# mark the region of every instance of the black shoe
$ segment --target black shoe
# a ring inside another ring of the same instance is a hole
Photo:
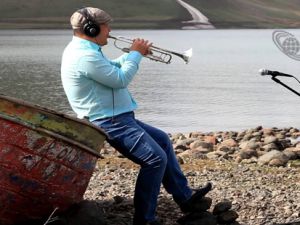
[[[194,211],[194,207],[193,207],[196,202],[200,200],[210,191],[211,191],[212,187],[212,183],[208,182],[205,186],[201,188],[196,190],[195,192],[191,197],[191,198],[184,202],[179,205],[181,211],[185,213],[192,212]]]

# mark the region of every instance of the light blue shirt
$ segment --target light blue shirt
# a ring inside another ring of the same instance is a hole
[[[110,117],[135,110],[137,105],[127,88],[137,71],[142,55],[136,51],[131,51],[114,60],[108,60],[103,54],[100,46],[93,42],[74,36],[72,40],[65,49],[62,57],[61,72],[61,76],[63,87],[69,102],[72,108],[79,118],[88,117],[91,122],[97,119]]]

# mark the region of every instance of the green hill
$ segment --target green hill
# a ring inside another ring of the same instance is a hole
[[[115,21],[112,25],[113,28],[174,29],[182,27],[181,21],[191,19],[189,13],[174,0],[106,0],[90,1],[74,0],[70,1],[66,0],[59,1],[55,0],[29,0],[25,1],[15,0],[1,0],[0,5],[0,28],[69,28],[69,17],[75,10],[85,6],[92,6],[101,8],[107,11],[113,16]],[[198,9],[207,16],[214,25],[218,28],[300,28],[300,0],[184,0]]]

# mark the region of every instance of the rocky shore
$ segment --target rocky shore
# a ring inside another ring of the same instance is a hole
[[[221,205],[229,212],[225,218],[232,217],[227,221],[205,220],[187,224],[204,225],[215,224],[240,224],[247,225],[300,224],[300,131],[296,128],[264,128],[260,126],[255,128],[237,132],[233,131],[212,132],[208,133],[194,132],[186,134],[178,133],[170,135],[179,162],[189,181],[191,187],[196,188],[202,186],[208,181],[212,182],[214,187],[207,195],[203,212],[203,218],[212,217]],[[101,151],[103,158],[99,162],[85,194],[85,199],[96,201],[108,225],[130,225],[133,213],[133,197],[135,181],[139,167],[123,157],[107,143]],[[183,215],[168,193],[162,187],[157,213],[166,225],[174,225],[183,220]]]

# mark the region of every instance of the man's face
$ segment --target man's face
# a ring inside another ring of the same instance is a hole
[[[107,40],[109,36],[109,31],[110,33],[111,29],[108,23],[104,23],[106,24],[100,24],[100,28],[101,30],[100,34],[96,37],[97,39],[97,43],[102,46],[106,45],[108,42]]]

